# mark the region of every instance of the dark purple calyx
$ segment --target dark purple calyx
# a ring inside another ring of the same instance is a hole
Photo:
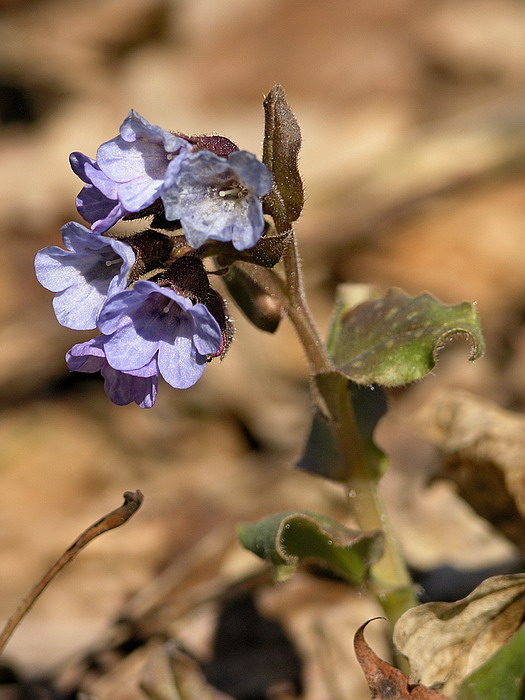
[[[232,153],[239,150],[239,148],[232,141],[225,137],[216,135],[211,135],[189,136],[177,133],[177,136],[186,140],[194,146],[193,151],[207,150],[222,158],[226,158]]]

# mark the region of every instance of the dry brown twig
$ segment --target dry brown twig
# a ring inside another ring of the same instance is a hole
[[[134,515],[140,507],[144,497],[140,490],[134,492],[128,491],[123,494],[125,503],[101,518],[82,532],[74,542],[59,558],[32,589],[20,602],[16,610],[6,623],[0,635],[0,655],[3,651],[7,643],[18,625],[32,607],[38,598],[47,586],[64,567],[75,558],[80,551],[93,539],[107,531],[122,525]]]

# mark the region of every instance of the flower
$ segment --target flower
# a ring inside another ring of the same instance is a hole
[[[92,226],[92,230],[99,233],[105,232],[123,216],[144,210],[158,198],[166,176],[174,177],[191,145],[186,140],[150,123],[132,109],[121,126],[119,135],[98,147],[96,161],[79,152],[71,153],[70,163],[73,170],[86,184],[77,197],[77,210]]]
[[[125,405],[134,402],[143,408],[151,408],[156,400],[158,383],[158,369],[155,357],[144,366],[130,372],[125,372],[113,369],[108,363],[104,351],[105,336],[99,336],[86,342],[73,346],[66,355],[66,361],[70,370],[89,373],[100,371],[104,379],[104,388],[109,398],[117,405]]]
[[[260,197],[268,193],[273,185],[270,170],[252,154],[245,151],[234,151],[224,159],[207,150],[187,154],[177,169],[166,174],[165,181],[160,194],[168,220],[180,220],[189,244],[196,249],[207,240],[231,241],[237,250],[244,250],[256,244],[264,230],[264,221]]]
[[[135,255],[131,247],[124,242],[98,235],[76,222],[70,222],[61,228],[63,241],[67,251],[54,245],[40,250],[35,257],[35,271],[38,280],[45,288],[56,293],[53,301],[53,305],[58,321],[66,327],[79,330],[87,330],[96,328],[99,311],[107,298],[124,289],[127,284],[127,276],[135,261]]]
[[[187,388],[196,383],[203,373],[208,356],[215,356],[221,353],[223,343],[222,334],[218,323],[204,304],[192,302],[169,287],[162,287],[150,280],[141,280],[134,285],[133,289],[120,292],[108,300],[101,311],[98,321],[99,329],[108,336],[104,343],[104,349],[107,361],[112,368],[129,373],[143,367],[156,358],[159,372],[170,385],[176,388]]]

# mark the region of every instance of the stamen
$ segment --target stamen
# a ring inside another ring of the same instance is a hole
[[[233,187],[233,188],[225,190],[221,190],[218,192],[219,196],[224,198],[225,197],[229,195],[239,196],[241,192],[241,188],[239,187]]]
[[[174,300],[170,300],[167,305],[163,308],[163,312],[166,313],[168,313],[174,303]]]
[[[113,265],[118,264],[122,262],[122,260],[121,258],[117,258],[113,260],[106,260],[105,263],[106,266],[109,267]]]

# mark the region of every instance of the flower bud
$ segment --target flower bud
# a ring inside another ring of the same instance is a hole
[[[276,331],[284,312],[284,301],[278,296],[279,290],[271,288],[275,281],[269,270],[246,263],[238,262],[231,266],[223,278],[230,294],[242,311],[255,326],[261,330],[272,333]]]

